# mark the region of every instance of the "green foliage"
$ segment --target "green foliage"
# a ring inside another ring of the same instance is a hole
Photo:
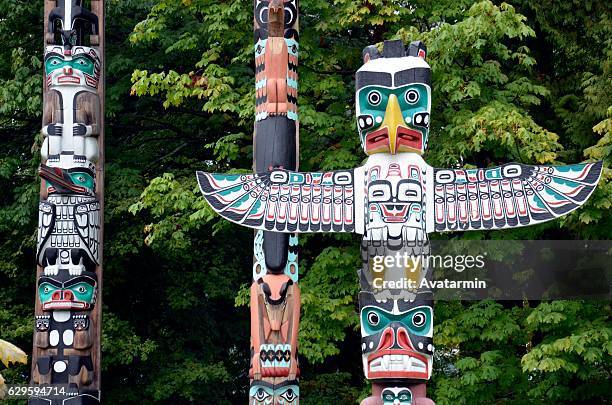
[[[194,171],[251,172],[254,101],[251,2],[220,2],[205,0],[107,0],[106,186],[103,351],[103,387],[107,403],[244,403],[248,381],[248,288],[251,276],[252,232],[220,220],[204,202],[196,186]],[[301,170],[337,169],[358,166],[363,160],[354,118],[354,77],[364,46],[395,38],[425,41],[433,74],[432,126],[427,161],[435,166],[472,165],[483,167],[513,160],[528,163],[573,163],[584,159],[605,161],[604,177],[587,205],[563,219],[540,226],[492,233],[474,232],[458,236],[467,239],[610,238],[612,191],[610,161],[612,124],[611,33],[609,4],[597,1],[460,1],[334,0],[302,0],[300,20],[300,166]],[[436,303],[435,369],[428,393],[440,404],[538,404],[587,401],[605,403],[610,390],[610,307],[606,302]],[[38,188],[35,169],[39,162],[42,7],[26,1],[0,0],[0,158],[0,269],[0,336],[27,350],[31,346]],[[300,282],[302,297],[300,348],[304,404],[353,403],[367,392],[360,365],[357,297],[358,240],[357,236],[300,236]],[[18,366],[2,372],[10,383],[26,382],[28,367]]]
[[[357,275],[355,270],[359,265],[357,244],[351,237],[343,246],[325,248],[308,268],[306,274],[300,281],[302,309],[300,336],[300,353],[312,362],[320,363],[329,356],[338,354],[337,342],[345,340],[345,332],[347,328],[357,329],[359,324],[354,304],[355,298],[359,292]]]

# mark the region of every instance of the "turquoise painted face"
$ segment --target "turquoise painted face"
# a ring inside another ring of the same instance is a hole
[[[362,291],[359,295],[361,334],[361,347],[364,372],[367,379],[395,379],[426,380],[430,378],[432,369],[433,343],[433,312],[430,298],[427,293],[416,297],[414,301],[395,300],[377,301],[372,292]]]
[[[96,287],[97,283],[94,277],[86,275],[82,275],[71,278],[64,282],[59,281],[55,278],[43,276],[39,278],[38,285],[38,292],[40,301],[44,310],[86,310],[92,308],[95,302]]]
[[[56,55],[53,55],[45,60],[45,70],[48,76],[54,71],[58,69],[69,68],[80,71],[87,74],[92,75],[94,74],[94,62],[90,56],[84,55],[77,56],[68,60],[66,60],[61,57]]]
[[[92,196],[95,192],[95,182],[94,178],[90,172],[77,169],[70,169],[66,170],[63,170],[61,179],[60,177],[47,178],[46,185],[49,192],[88,194]],[[51,171],[53,175],[58,173]],[[42,175],[43,178],[46,178]]]
[[[383,389],[381,394],[381,398],[383,401],[383,405],[412,405],[412,395],[411,391],[407,388],[399,387],[389,387]]]
[[[379,333],[389,326],[393,322],[397,322],[405,326],[412,335],[419,336],[426,336],[430,334],[433,321],[433,317],[432,308],[427,306],[418,307],[398,315],[393,314],[384,310],[384,309],[372,306],[367,306],[361,309],[361,324],[367,335],[373,335]]]
[[[48,86],[85,86],[97,88],[100,76],[100,66],[99,59],[95,51],[90,48],[84,47],[77,47],[65,54],[62,52],[62,48],[51,47],[46,51],[44,66]]]
[[[93,178],[89,173],[85,172],[72,172],[68,174],[75,185],[83,187],[89,190],[94,190],[95,182]]]
[[[429,130],[430,88],[427,84],[414,83],[394,88],[375,85],[365,86],[357,91],[358,126],[364,152],[369,155],[376,153],[390,153],[415,152],[421,154],[425,151]]]
[[[273,404],[274,390],[273,386],[261,383],[254,382],[251,386],[249,392],[249,396],[251,400],[251,405],[269,405]]]
[[[299,398],[299,387],[296,381],[285,381],[274,386],[271,384],[264,381],[254,381],[251,386],[249,391],[250,405],[297,405]]]

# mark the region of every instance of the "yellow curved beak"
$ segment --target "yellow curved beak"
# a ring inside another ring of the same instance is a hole
[[[404,121],[397,96],[394,94],[390,94],[387,105],[383,122],[381,123],[381,127],[388,127],[390,154],[396,154],[397,140],[397,130],[399,126],[405,126]]]

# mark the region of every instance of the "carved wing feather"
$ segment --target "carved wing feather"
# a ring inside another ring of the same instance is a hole
[[[37,246],[37,255],[39,264],[41,264],[41,258],[45,244],[52,232],[55,226],[55,205],[46,201],[41,201],[39,205],[39,219],[38,223]]]
[[[74,223],[81,239],[86,246],[93,261],[97,264],[99,264],[99,246],[100,240],[99,235],[101,226],[100,221],[100,203],[96,200],[85,202],[75,205]]]
[[[435,224],[435,228],[427,230],[436,232],[507,228],[530,225],[554,219],[574,210],[586,202],[596,186],[602,172],[602,162],[561,166],[536,166],[517,164],[509,164],[489,169],[472,169],[462,170],[434,169],[434,191],[433,195],[434,217],[430,224]]]
[[[243,175],[214,174],[202,172],[196,172],[200,188],[205,198],[217,213],[229,220],[248,227],[269,231],[288,232],[356,232],[354,203],[355,197],[355,187],[354,170],[350,170],[316,173],[307,173],[293,172],[279,169],[266,173]]]

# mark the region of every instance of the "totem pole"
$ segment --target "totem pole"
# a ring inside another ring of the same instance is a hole
[[[293,234],[280,233],[258,230],[255,235],[254,248],[253,282],[250,290],[251,336],[249,404],[297,404],[299,400],[297,346],[300,311],[300,291],[298,284],[297,237]],[[253,166],[256,172],[265,172],[275,169],[297,170],[298,164],[297,68],[298,62],[298,0],[254,0],[254,45],[255,59],[256,105]]]
[[[44,87],[41,162],[39,173],[42,180],[40,197],[37,254],[37,286],[31,383],[37,385],[51,384],[64,386],[63,398],[32,397],[29,404],[98,404],[100,400],[100,303],[102,274],[103,172],[103,117],[104,83],[101,77],[102,73],[104,34],[104,5],[102,0],[90,0],[91,10],[86,9],[82,0],[45,0]]]
[[[511,164],[485,169],[435,169],[421,158],[427,147],[431,104],[430,68],[425,59],[427,51],[421,42],[413,42],[407,47],[400,41],[385,41],[381,53],[376,46],[365,47],[363,54],[363,64],[356,74],[356,119],[362,146],[368,158],[365,165],[354,169],[316,173],[303,173],[280,169],[247,175],[229,175],[198,172],[197,176],[202,193],[214,210],[227,219],[244,226],[267,231],[286,232],[353,232],[363,235],[361,252],[364,267],[359,271],[362,290],[359,295],[361,331],[361,349],[365,376],[373,382],[373,394],[361,404],[425,405],[434,403],[426,397],[426,382],[431,377],[433,352],[433,298],[431,292],[421,288],[401,289],[385,288],[385,282],[405,278],[418,281],[430,276],[427,261],[376,268],[373,258],[401,252],[423,257],[429,253],[428,233],[436,232],[498,229],[530,225],[554,219],[581,206],[594,190],[601,174],[602,162],[560,166],[538,166]]]

